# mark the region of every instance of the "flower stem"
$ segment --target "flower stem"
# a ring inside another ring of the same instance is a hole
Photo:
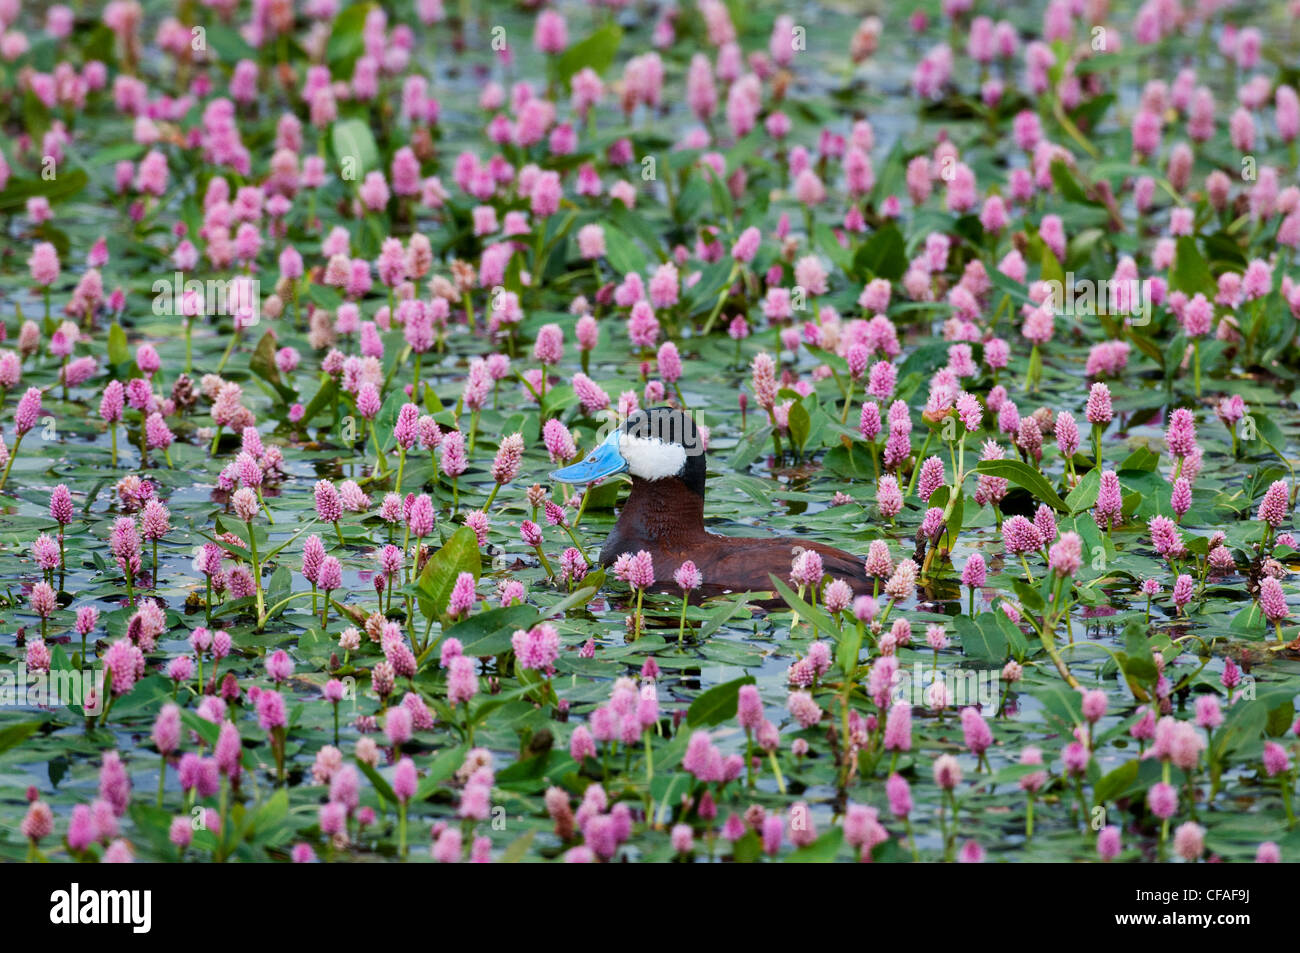
[[[262,587],[261,573],[255,535],[251,521],[246,523],[248,531],[255,584],[256,604],[256,615],[259,627],[264,623],[264,599]]]
[[[1194,355],[1194,396],[1199,399],[1201,395],[1201,368],[1200,341],[1198,337],[1193,343]]]
[[[18,454],[18,451],[25,433],[17,433],[15,439],[15,444],[7,462],[2,476],[0,476],[0,491],[6,485],[10,470]]]
[[[779,793],[783,795],[786,793],[786,786],[777,760],[775,751],[769,751],[769,759],[777,784]]]
[[[646,781],[648,790],[653,780],[654,772],[653,755],[651,741],[651,733],[648,727],[643,732],[644,747],[646,764]]]

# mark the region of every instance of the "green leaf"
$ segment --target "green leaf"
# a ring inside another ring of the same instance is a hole
[[[559,416],[564,409],[578,402],[578,397],[572,386],[568,384],[556,385],[552,383],[548,386],[541,402],[544,418]]]
[[[391,804],[396,805],[398,800],[390,784],[368,763],[358,758],[355,762],[356,766],[365,774],[380,795]]]
[[[495,656],[510,650],[512,633],[518,629],[529,629],[541,618],[533,606],[519,605],[493,609],[470,617],[447,628],[444,632],[444,638],[457,638],[462,644],[464,654],[471,657]]]
[[[1287,440],[1277,423],[1270,417],[1263,414],[1255,414],[1251,416],[1255,423],[1256,431],[1259,438],[1285,463],[1287,458],[1282,449],[1286,446]]]
[[[821,460],[825,468],[838,476],[851,480],[868,480],[873,479],[875,471],[871,455],[865,444],[859,440],[853,442],[847,447],[841,444],[830,449]]]
[[[963,489],[959,487],[957,491],[957,495],[946,524],[946,530],[950,543],[955,540],[961,531],[964,518],[965,498]]]
[[[258,53],[233,26],[221,23],[212,23],[204,29],[207,44],[216,57],[217,63],[232,64],[244,59],[257,60]]]
[[[795,403],[791,406],[788,421],[788,427],[790,436],[795,445],[802,451],[806,446],[811,428],[811,418],[804,404],[800,401]]]
[[[1285,698],[1272,707],[1268,709],[1268,717],[1266,725],[1266,732],[1271,737],[1280,737],[1288,732],[1295,719],[1295,705],[1289,698]]]
[[[1134,622],[1125,627],[1125,651],[1123,655],[1123,664],[1125,675],[1131,686],[1153,685],[1157,677],[1157,672],[1148,636],[1142,623]]]
[[[1217,291],[1217,285],[1204,259],[1191,236],[1184,235],[1177,238],[1174,264],[1170,274],[1170,290],[1180,290],[1191,296],[1200,291],[1212,300]]]
[[[1029,764],[1013,763],[1000,768],[991,776],[990,781],[993,786],[1005,784],[1016,781],[1024,777],[1044,770],[1044,764]]]
[[[1161,367],[1165,367],[1165,353],[1161,346],[1147,336],[1134,332],[1131,336],[1134,344]]]
[[[51,647],[50,679],[52,689],[58,688],[59,702],[77,717],[84,717],[84,707],[75,699],[81,695],[74,696],[65,688],[72,684],[67,679],[83,679],[90,673],[88,669],[84,671],[75,668],[63,646],[56,644]],[[55,771],[53,762],[51,762],[51,772]],[[61,682],[57,682],[53,679],[65,679]],[[86,684],[82,681],[74,684]]]
[[[33,721],[19,723],[0,729],[0,753],[20,743],[42,727],[43,722]]]
[[[336,288],[317,284],[310,284],[306,294],[308,300],[324,310],[335,311],[344,301],[342,294]]]
[[[1024,632],[1001,611],[996,611],[994,615],[998,626],[1007,640],[1012,656],[1018,660],[1023,661],[1029,653],[1029,644]]]
[[[857,669],[861,653],[863,634],[858,625],[856,624],[846,628],[836,653],[836,661],[840,669],[845,675],[852,677]]]
[[[175,859],[176,849],[170,842],[168,834],[172,815],[151,803],[143,803],[135,801],[129,804],[128,813],[135,831],[139,833],[140,839],[136,845],[137,853],[142,848],[153,853],[160,858]],[[201,843],[196,836],[196,846]],[[199,834],[208,834],[205,830]],[[215,838],[211,843],[215,844]]]
[[[744,470],[762,453],[766,445],[771,439],[772,428],[769,423],[762,426],[751,428],[737,443],[728,462],[729,467],[736,470]]]
[[[377,169],[380,161],[378,148],[368,123],[360,118],[338,119],[331,128],[331,146],[335,157],[345,178],[350,174],[350,181],[359,182],[367,172]],[[350,168],[345,166],[346,160],[351,160]]]
[[[73,169],[67,170],[60,168],[55,178],[51,179],[38,178],[12,179],[0,194],[0,212],[9,212],[24,206],[31,197],[43,196],[52,204],[73,197],[82,191],[88,183],[88,175],[83,169]]]
[[[604,228],[606,251],[606,261],[620,273],[627,274],[632,272],[643,273],[647,267],[646,256],[628,235],[616,227],[606,224]]]
[[[356,61],[364,51],[364,25],[374,3],[359,3],[346,8],[333,19],[333,26],[326,44],[325,59],[335,77],[350,76]]]
[[[906,161],[907,151],[905,146],[904,137],[899,137],[895,142],[884,162],[880,165],[871,196],[871,204],[878,207],[887,196],[899,194],[905,186],[906,176]]]
[[[710,688],[697,697],[691,704],[687,712],[686,722],[689,727],[711,727],[735,717],[738,710],[738,694],[741,686],[756,683],[755,677],[748,675]]]
[[[1239,611],[1234,616],[1228,630],[1236,634],[1248,635],[1257,638],[1261,637],[1259,630],[1263,628],[1267,632],[1267,624],[1263,616],[1260,604],[1256,601],[1251,601]]]
[[[497,772],[495,779],[497,786],[522,793],[539,792],[545,788],[550,779],[561,777],[577,767],[567,751],[560,747],[555,747],[542,754],[516,762]],[[530,673],[541,680],[536,672]]]
[[[378,440],[380,450],[387,453],[396,443],[393,433],[393,429],[401,408],[408,399],[403,389],[395,389],[389,395],[382,405],[380,410],[374,419],[374,432]]]
[[[903,360],[898,372],[899,381],[905,381],[909,375],[918,372],[927,376],[948,363],[948,342],[932,341],[919,346]],[[900,382],[897,393],[902,393],[903,386]]]
[[[1062,160],[1056,159],[1051,163],[1050,172],[1051,179],[1063,198],[1072,203],[1094,206],[1100,204],[1090,199]]]
[[[1058,283],[1064,286],[1065,276],[1061,263],[1053,251],[1044,244],[1041,262],[1041,280]]]
[[[558,603],[548,609],[548,616],[553,618],[564,613],[577,606],[585,606],[604,584],[605,573],[602,569],[583,578],[584,586],[567,596]]]
[[[980,614],[974,618],[964,615],[957,616],[954,623],[956,631],[961,642],[963,653],[969,658],[996,664],[1002,664],[1007,660],[1009,652],[1008,642],[993,613],[986,612]]]
[[[110,364],[119,365],[128,362],[130,358],[127,336],[120,323],[114,322],[110,327],[108,337],[108,355]]]
[[[1042,593],[1037,585],[1031,585],[1023,578],[1015,577],[1012,581],[1012,586],[1017,598],[1023,607],[1034,613],[1042,613],[1045,608],[1045,602]]]
[[[706,639],[732,618],[743,607],[750,601],[750,594],[745,594],[717,608],[708,615],[696,633],[696,640],[701,641]]]
[[[812,606],[791,590],[789,586],[773,574],[769,574],[769,578],[775,589],[791,609],[797,613],[801,619],[805,619],[812,622],[814,626],[833,641],[838,641],[841,634],[829,616],[820,608]]]
[[[1071,515],[1079,513],[1090,508],[1095,504],[1099,490],[1100,470],[1095,467],[1085,475],[1065,499],[1066,508]]]
[[[455,581],[461,572],[470,572],[477,582],[480,573],[481,561],[475,533],[470,527],[462,526],[452,536],[445,545],[431,556],[422,570],[418,582],[420,593],[419,599],[421,610],[427,619],[438,619],[445,613]]]
[[[559,80],[568,87],[573,76],[585,67],[590,67],[598,74],[602,74],[612,65],[624,32],[616,23],[610,22],[595,31],[583,40],[573,45],[560,56],[555,65],[556,74]]]
[[[1082,722],[1082,693],[1068,687],[1062,682],[1056,682],[1032,694],[1043,704],[1047,715],[1060,721],[1063,727],[1070,730]]]
[[[529,830],[507,846],[500,859],[502,863],[508,864],[522,862],[527,855],[536,834],[536,830]]]
[[[277,393],[286,400],[293,398],[293,392],[283,384],[275,359],[277,340],[273,331],[267,330],[259,341],[249,361],[249,368],[274,388]]]
[[[467,749],[466,745],[448,747],[436,756],[430,766],[427,774],[421,778],[414,801],[423,801],[429,798],[443,781],[452,776],[463,762]]]
[[[701,167],[707,177],[715,213],[723,218],[730,219],[734,214],[734,203],[726,183],[717,173],[714,168],[706,163],[701,163]],[[733,164],[729,162],[729,166]]]
[[[1037,470],[1018,460],[988,460],[979,462],[976,468],[977,472],[1005,479],[1029,491],[1041,502],[1046,502],[1058,511],[1068,512],[1069,508],[1042,474]]]
[[[288,817],[289,801],[287,788],[280,788],[256,810],[248,834],[250,842],[259,844],[275,840],[281,832]]]
[[[200,717],[194,712],[190,710],[182,710],[181,717],[183,724],[190,730],[194,732],[209,746],[215,746],[220,732],[220,725]],[[251,771],[258,771],[258,765],[253,750],[245,748],[242,753],[241,762],[245,768]]]
[[[1132,452],[1120,465],[1117,469],[1120,472],[1131,470],[1150,472],[1156,471],[1159,463],[1159,455],[1144,447],[1139,447]]]
[[[736,863],[753,863],[759,861],[763,855],[762,843],[756,833],[751,828],[738,840],[733,845],[733,858]]]
[[[1223,723],[1213,734],[1210,745],[1213,756],[1216,761],[1221,761],[1225,755],[1251,741],[1258,740],[1266,728],[1268,720],[1267,707],[1258,700],[1238,701],[1228,712]]]
[[[300,422],[302,426],[308,425],[315,417],[328,408],[332,408],[339,393],[338,381],[331,377],[321,386],[306,407]]]
[[[848,249],[841,244],[834,231],[830,226],[824,223],[817,223],[812,231],[816,247],[826,255],[839,269],[847,271],[851,269],[853,265],[852,258]]]
[[[1028,287],[995,269],[988,273],[989,280],[996,289],[1007,295],[1017,304],[1028,304],[1032,302],[1029,296]]]
[[[685,187],[681,191],[673,210],[674,221],[691,220],[697,216],[706,199],[710,197],[710,187],[702,178],[693,176],[687,179]],[[678,170],[670,167],[665,174],[675,179],[679,178]]]
[[[623,480],[614,479],[605,481],[593,486],[589,486],[585,492],[583,498],[587,513],[604,512],[612,511],[615,507],[620,493],[626,484]]]
[[[1095,803],[1099,804],[1116,799],[1129,791],[1137,783],[1139,768],[1139,761],[1135,759],[1124,763],[1100,778],[1095,784],[1093,793]]]
[[[843,827],[837,825],[816,839],[813,843],[794,851],[784,860],[788,863],[828,863],[834,861],[843,841]]]
[[[883,278],[890,281],[898,281],[907,269],[907,260],[903,236],[895,225],[890,224],[877,230],[858,248],[853,257],[853,270],[857,275]]]

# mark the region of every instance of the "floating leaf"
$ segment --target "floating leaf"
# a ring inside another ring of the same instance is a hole
[[[583,68],[591,68],[598,74],[603,74],[611,65],[622,39],[623,31],[617,24],[611,21],[594,31],[587,37],[568,48],[559,58],[556,64],[556,73],[561,82],[568,86],[573,76]]]
[[[532,606],[520,605],[493,609],[475,614],[445,630],[444,639],[457,638],[463,645],[463,654],[474,657],[493,656],[509,651],[511,647],[511,637],[516,629],[531,629],[541,617]]]
[[[1002,478],[1031,492],[1038,501],[1047,503],[1060,512],[1069,512],[1070,508],[1059,496],[1043,475],[1037,470],[1018,460],[988,460],[977,463],[976,472]]]
[[[873,232],[854,254],[852,264],[853,271],[865,278],[882,278],[888,281],[899,281],[906,270],[907,262],[904,239],[896,226],[888,225]]]
[[[687,712],[686,723],[689,727],[713,727],[735,717],[738,709],[738,692],[743,685],[755,684],[754,676],[745,676],[708,689],[692,702]]]
[[[993,613],[982,613],[974,618],[963,615],[956,617],[954,624],[964,653],[968,658],[999,665],[1007,661],[1009,650],[1008,642]]]
[[[350,118],[337,120],[331,127],[331,147],[343,178],[358,182],[363,179],[366,173],[377,169],[379,165],[379,151],[369,126],[363,119]]]
[[[443,547],[433,554],[424,565],[418,580],[419,600],[422,613],[429,619],[439,619],[445,613],[455,582],[461,572],[470,572],[477,582],[481,565],[481,559],[474,530],[462,525],[452,536]]]

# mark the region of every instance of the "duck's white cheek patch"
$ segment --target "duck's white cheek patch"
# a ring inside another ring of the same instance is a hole
[[[621,438],[619,448],[621,454],[628,463],[628,470],[631,475],[648,480],[657,480],[678,475],[683,471],[686,460],[686,449],[680,444],[668,443],[656,438],[637,437],[624,434]]]

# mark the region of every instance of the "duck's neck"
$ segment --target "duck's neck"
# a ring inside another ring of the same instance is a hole
[[[608,552],[615,557],[623,552],[644,548],[684,543],[705,534],[703,519],[703,497],[689,489],[680,479],[672,478],[650,481],[633,476],[631,491],[602,553],[602,560]]]

